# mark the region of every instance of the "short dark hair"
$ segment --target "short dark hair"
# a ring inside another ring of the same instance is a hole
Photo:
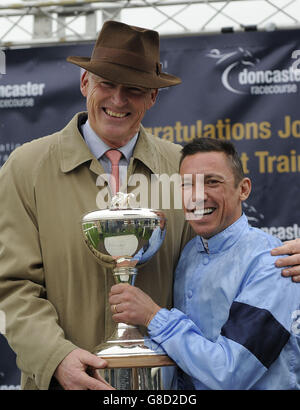
[[[218,140],[210,138],[198,138],[187,144],[183,148],[181,152],[180,167],[185,157],[195,154],[199,152],[212,152],[214,151],[218,152],[222,152],[226,155],[230,162],[235,179],[236,185],[245,177],[241,161],[235,147],[231,142],[223,140]]]

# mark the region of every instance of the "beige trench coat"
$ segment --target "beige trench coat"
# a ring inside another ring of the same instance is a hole
[[[84,213],[97,209],[96,198],[100,188],[96,184],[97,177],[105,172],[89,150],[78,129],[78,123],[86,113],[76,115],[62,131],[25,144],[13,152],[0,171],[0,308],[6,315],[6,336],[10,345],[17,355],[17,364],[22,372],[22,389],[48,389],[55,369],[64,357],[77,347],[91,351],[112,334],[114,327],[108,302],[108,293],[113,283],[111,272],[98,264],[90,254],[82,239],[80,220]],[[184,219],[182,210],[167,211],[168,225],[166,239],[160,251],[146,267],[140,269],[135,284],[151,295],[159,305],[170,307],[172,302],[172,276],[181,250],[189,235]],[[134,173],[142,173],[149,179],[152,173],[169,175],[178,172],[178,164],[180,147],[149,135],[142,129],[128,169],[128,177]]]

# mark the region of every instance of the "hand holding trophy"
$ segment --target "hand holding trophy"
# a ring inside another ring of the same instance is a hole
[[[149,261],[156,253],[162,245],[166,232],[166,218],[162,212],[144,208],[132,208],[129,204],[134,195],[118,192],[112,199],[109,209],[94,211],[85,215],[82,220],[82,228],[86,244],[99,263],[112,270],[115,283],[126,283],[134,285],[137,272],[137,267]],[[155,352],[145,345],[144,338],[137,327],[118,322],[116,330],[111,339],[107,341],[96,354],[106,360],[108,364],[106,375],[107,380],[114,388],[130,390],[140,389],[155,390],[161,388],[159,367],[175,365],[167,355]]]

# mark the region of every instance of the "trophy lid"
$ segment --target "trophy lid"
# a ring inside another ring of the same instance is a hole
[[[127,209],[121,210],[113,209],[115,210],[110,209],[100,210],[93,211],[87,214],[83,218],[83,222],[89,222],[97,220],[114,220],[121,219],[123,220],[135,218],[139,219],[144,218],[153,218],[157,219],[158,215],[153,210],[144,208],[138,208],[134,209]]]
[[[119,192],[111,199],[111,204],[109,209],[97,210],[91,212],[83,216],[82,222],[89,222],[103,220],[116,220],[139,219],[165,219],[161,212],[146,208],[132,208],[130,205],[130,199],[134,198],[134,194],[127,194]]]

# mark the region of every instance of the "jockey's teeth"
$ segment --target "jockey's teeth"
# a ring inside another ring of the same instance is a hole
[[[111,111],[107,109],[106,108],[106,113],[111,116],[115,117],[122,118],[126,116],[126,113],[119,113]]]

